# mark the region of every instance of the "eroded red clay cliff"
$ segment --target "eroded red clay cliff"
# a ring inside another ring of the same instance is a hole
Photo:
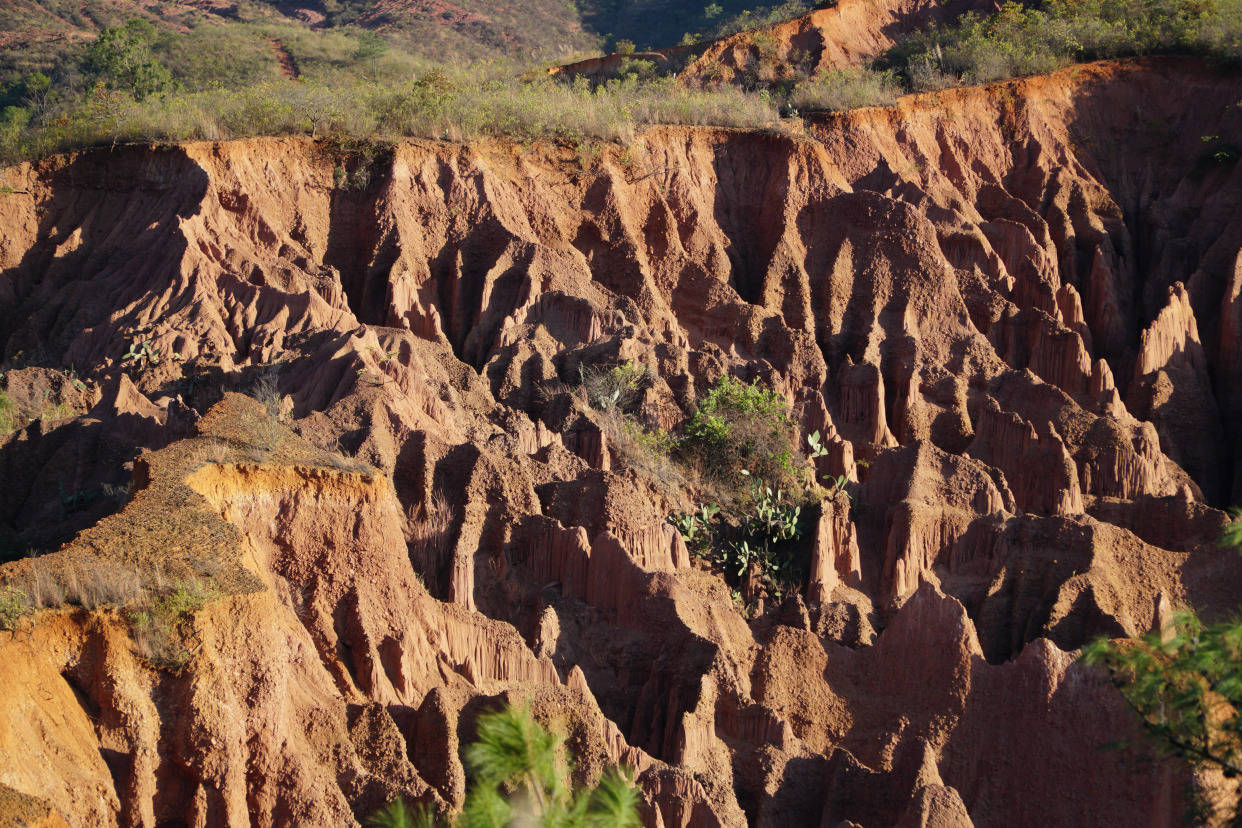
[[[47,560],[130,560],[150,532],[187,538],[170,558],[191,572],[209,559],[232,587],[193,618],[198,649],[179,675],[151,670],[133,655],[122,620],[107,611],[44,613],[29,631],[0,643],[0,735],[0,784],[54,805],[71,824],[349,824],[391,796],[460,805],[465,783],[458,751],[480,706],[498,698],[533,698],[537,715],[565,726],[587,776],[618,760],[640,769],[649,825],[1064,824],[1087,812],[1126,824],[1166,824],[1182,813],[1186,769],[1097,751],[1132,727],[1117,695],[1069,653],[1094,635],[1148,632],[1181,603],[1212,617],[1234,606],[1242,563],[1214,546],[1238,480],[1239,398],[1226,390],[1242,359],[1238,336],[1239,172],[1201,156],[1199,135],[1236,133],[1242,83],[1179,60],[1081,66],[1048,77],[915,97],[818,121],[804,138],[703,129],[661,128],[583,170],[567,148],[407,143],[376,159],[346,158],[301,139],[88,152],[9,170],[0,235],[0,299],[7,354],[84,370],[103,390],[86,416],[18,431],[0,453],[13,481],[0,500],[13,531],[30,538],[58,477],[92,485],[117,472],[92,459],[101,432],[117,435],[116,452],[147,450],[134,468],[134,496]],[[860,479],[856,502],[827,501],[807,549],[812,575],[803,592],[747,621],[718,577],[694,564],[664,518],[681,504],[662,482],[624,468],[592,414],[563,389],[582,363],[639,360],[660,378],[642,402],[647,420],[672,427],[721,373],[763,379],[788,398],[801,426],[829,435],[822,473]],[[296,435],[264,431],[253,401],[219,395],[270,371]],[[130,381],[119,364],[129,342],[147,340],[170,356]],[[366,171],[363,187],[334,185],[334,168]],[[173,507],[185,520],[173,535],[159,515]]]

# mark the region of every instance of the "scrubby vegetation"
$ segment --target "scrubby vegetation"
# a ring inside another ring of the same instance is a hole
[[[216,591],[208,584],[196,581],[175,584],[171,589],[159,592],[144,591],[137,601],[132,603],[125,613],[137,652],[151,665],[165,669],[178,670],[184,667],[191,655],[181,628],[186,619],[202,608],[205,603],[216,596]]]
[[[749,601],[762,593],[777,596],[805,578],[807,563],[803,541],[808,508],[823,496],[799,444],[798,429],[790,414],[788,401],[760,382],[746,383],[725,374],[708,389],[676,435],[644,424],[634,413],[642,395],[653,379],[644,366],[626,363],[609,368],[581,369],[578,390],[584,402],[597,412],[597,419],[616,458],[663,489],[672,503],[689,495],[698,502],[690,511],[670,515],[669,520],[677,528],[691,552],[719,571],[730,585],[740,589]]]
[[[672,458],[675,439],[664,429],[650,427],[634,415],[644,392],[653,383],[653,376],[645,365],[628,361],[612,367],[579,366],[577,391],[584,403],[598,412],[597,421],[605,436],[611,449],[624,465],[645,474],[672,498],[688,485],[684,472]]]
[[[894,72],[886,70],[869,70],[860,68],[851,70],[833,70],[813,77],[794,86],[789,96],[789,103],[796,111],[845,110],[868,106],[890,105],[905,91]]]
[[[888,104],[901,93],[1047,71],[1079,60],[1167,52],[1195,52],[1235,60],[1242,49],[1242,0],[1051,0],[1035,7],[1009,3],[995,16],[965,15],[953,25],[917,33],[869,68],[807,75],[795,54],[785,58],[786,69],[774,76],[748,70],[730,83],[690,89],[643,59],[629,60],[616,77],[597,83],[553,79],[518,62],[432,63],[370,31],[350,29],[313,30],[288,24],[254,22],[196,28],[184,33],[156,29],[142,20],[103,29],[97,41],[64,50],[29,72],[31,62],[11,62],[8,77],[0,75],[0,161],[12,161],[85,145],[296,134],[341,140],[383,141],[407,136],[464,140],[485,136],[534,139],[627,141],[643,125],[671,123],[767,128],[781,125],[781,114]],[[783,5],[757,8],[706,6],[696,40],[770,23],[808,10],[798,0]],[[761,61],[780,59],[759,33],[754,40]],[[273,54],[277,42],[285,64]]]
[[[0,390],[0,437],[6,436],[13,431],[17,424],[17,414],[16,407],[10,397],[2,390]]]
[[[93,555],[81,555],[70,561],[50,556],[31,558],[26,566],[0,586],[0,629],[14,629],[27,617],[40,610],[77,606],[89,611],[102,610],[115,611],[127,624],[136,654],[154,667],[171,670],[182,669],[190,657],[183,628],[184,621],[218,593],[209,578],[194,577],[171,579],[157,568],[141,569],[132,563]]]
[[[520,64],[499,62],[464,65],[436,63],[393,49],[372,47],[375,35],[358,32],[317,32],[255,24],[180,35],[159,33],[144,23],[106,29],[92,48],[43,71],[12,78],[0,87],[0,160],[15,161],[75,147],[131,141],[169,141],[294,134],[341,140],[379,140],[414,137],[462,140],[494,135],[530,141],[537,138],[626,140],[639,125],[663,123],[712,124],[754,127],[776,121],[771,103],[739,90],[695,91],[678,87],[671,78],[640,78],[636,71],[599,85],[560,82],[544,77],[522,80]],[[298,68],[298,78],[281,77],[266,41],[276,34]]]
[[[476,740],[463,751],[470,778],[463,811],[452,824],[466,828],[502,828],[509,825],[543,826],[561,828],[637,828],[641,823],[638,810],[640,796],[627,773],[614,769],[606,771],[595,787],[574,789],[570,782],[571,768],[567,759],[564,736],[543,728],[524,707],[510,706],[479,716]],[[377,828],[428,828],[447,824],[423,808],[411,809],[397,799],[366,821]]]
[[[710,3],[703,10],[704,27],[698,33],[688,33],[682,38],[682,43],[693,43],[719,39],[744,31],[772,26],[808,13],[813,6],[803,0],[785,0],[785,2],[769,5],[763,5],[753,8],[743,8],[728,16],[720,3]]]
[[[23,620],[34,611],[30,598],[25,592],[12,585],[0,585],[0,631],[11,631],[16,630]]]
[[[1242,55],[1242,4],[1235,0],[1051,0],[1036,7],[1009,2],[995,15],[984,16],[968,12],[952,26],[915,34],[887,57],[886,64],[897,69],[915,91],[1046,72],[1080,61],[1169,52],[1199,53],[1233,61]]]
[[[764,486],[792,489],[800,483],[795,463],[797,440],[787,401],[778,393],[757,383],[744,383],[725,374],[707,393],[685,426],[678,448],[680,456],[706,479],[731,491],[754,482]]]

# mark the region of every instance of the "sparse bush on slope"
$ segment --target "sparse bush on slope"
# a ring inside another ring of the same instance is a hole
[[[732,585],[753,596],[757,588],[775,597],[804,579],[808,555],[800,542],[805,533],[803,508],[823,494],[812,482],[798,446],[798,429],[784,397],[760,383],[744,383],[725,374],[706,392],[676,437],[660,429],[647,429],[631,411],[650,382],[645,367],[628,362],[611,368],[581,369],[579,391],[583,401],[598,412],[598,421],[621,464],[643,474],[675,503],[691,491],[704,500],[694,511],[668,516],[693,554],[709,562]]]

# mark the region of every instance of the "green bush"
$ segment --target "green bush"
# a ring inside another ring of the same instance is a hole
[[[83,62],[84,71],[113,89],[129,92],[138,100],[157,93],[169,90],[174,84],[172,76],[167,67],[155,57],[151,48],[156,36],[155,28],[145,20],[135,19],[122,26],[104,28],[86,52]]]
[[[678,447],[679,454],[697,468],[707,480],[730,487],[750,490],[751,480],[763,486],[793,491],[802,488],[795,464],[797,449],[795,423],[790,419],[788,403],[781,395],[756,383],[744,383],[725,375],[720,378],[700,403],[686,425]]]
[[[18,424],[18,415],[16,407],[12,400],[5,391],[0,390],[0,437],[6,436],[14,430]]]
[[[24,618],[31,614],[34,610],[29,597],[25,592],[12,585],[2,585],[0,589],[0,630],[9,631],[15,630]]]

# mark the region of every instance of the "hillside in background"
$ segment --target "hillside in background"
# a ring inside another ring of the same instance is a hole
[[[249,23],[328,31],[349,28],[379,33],[397,48],[431,59],[486,60],[525,63],[567,59],[629,40],[641,47],[661,48],[675,45],[688,34],[703,37],[759,23],[771,15],[791,17],[810,8],[795,0],[780,8],[739,0],[702,4],[689,0],[640,0],[632,3],[615,0],[516,0],[366,0],[350,2],[283,2],[279,0],[183,0],[157,4],[129,0],[14,0],[0,5],[0,80],[34,70],[46,71],[80,49],[106,27],[121,25],[132,19],[145,19],[164,31],[183,33],[206,26],[217,32],[228,26]]]
[[[561,0],[524,0],[519,4],[488,0],[471,0],[463,5],[445,0],[379,0],[362,3],[299,3],[205,0],[153,4],[127,0],[84,0],[80,2],[17,0],[0,8],[0,71],[8,74],[35,69],[45,71],[95,37],[104,27],[121,25],[134,18],[149,21],[163,31],[183,33],[205,26],[217,32],[241,24],[261,24],[323,31],[348,27],[379,32],[399,48],[431,58],[529,60],[562,58],[596,48],[600,40],[584,27],[572,3]]]

